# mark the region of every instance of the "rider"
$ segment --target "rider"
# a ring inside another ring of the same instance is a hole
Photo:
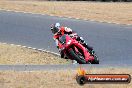
[[[59,37],[64,34],[72,35],[73,34],[78,34],[76,33],[71,29],[70,28],[61,26],[60,23],[56,23],[51,25],[51,30],[54,35],[53,38],[55,41],[56,45],[59,50],[61,57],[62,58],[64,58],[64,54],[63,53],[61,49],[60,51],[59,44],[60,44],[59,41]],[[80,42],[86,49],[87,47],[87,49],[91,55],[94,53],[93,48],[89,46],[88,45],[84,40],[82,37],[76,36],[76,40]]]

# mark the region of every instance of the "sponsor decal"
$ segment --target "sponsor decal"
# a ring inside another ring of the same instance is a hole
[[[76,76],[76,80],[79,85],[90,84],[94,83],[95,84],[107,83],[111,83],[115,84],[116,82],[116,84],[123,83],[130,83],[131,81],[131,76],[128,74],[90,74],[86,73],[86,71],[84,69],[80,68],[79,67],[78,72]]]

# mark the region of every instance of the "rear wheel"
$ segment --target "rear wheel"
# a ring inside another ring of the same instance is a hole
[[[97,55],[95,53],[94,55],[94,59],[91,64],[99,64],[99,60]]]
[[[73,49],[70,49],[69,52],[70,56],[80,64],[86,64],[86,61],[85,60],[80,58],[78,54],[76,52],[75,53]]]

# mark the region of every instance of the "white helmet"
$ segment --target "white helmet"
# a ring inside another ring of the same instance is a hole
[[[59,30],[60,27],[60,23],[55,23],[55,28],[56,26]]]
[[[60,23],[56,23],[51,25],[51,30],[53,34],[57,33],[59,31],[60,27]]]

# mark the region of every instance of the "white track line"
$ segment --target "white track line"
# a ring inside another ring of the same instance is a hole
[[[22,46],[23,48],[27,48],[27,46]]]
[[[19,47],[22,45],[15,45]]]
[[[57,16],[52,14],[46,14],[34,13],[30,12],[18,11],[10,10],[4,9],[0,9],[1,10],[10,12],[23,13],[28,14],[41,15],[45,15],[57,17],[64,18],[74,19],[81,20],[90,21],[103,23],[107,23],[121,25],[125,25],[132,26],[132,24],[124,24],[113,22],[100,21],[87,19],[76,18],[70,17],[61,16]]]
[[[6,45],[7,44],[12,46],[16,46],[26,48],[35,50],[48,53],[58,56],[61,56],[57,53],[53,52],[41,49],[39,49],[31,47],[19,45],[13,44],[4,43],[0,42],[2,44]]]

